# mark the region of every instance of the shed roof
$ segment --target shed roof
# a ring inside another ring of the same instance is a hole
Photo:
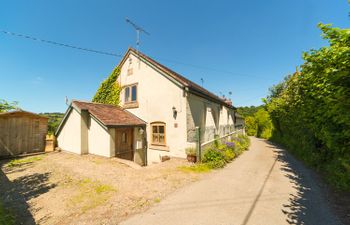
[[[4,112],[0,113],[0,117],[12,117],[25,116],[37,118],[42,119],[48,119],[48,117],[44,116],[34,113],[27,111],[25,111],[21,109],[17,109],[17,110],[6,112]]]
[[[107,127],[122,126],[140,126],[146,124],[146,122],[124,109],[118,106],[106,104],[88,102],[73,100],[72,105],[82,110],[86,110],[104,125]]]

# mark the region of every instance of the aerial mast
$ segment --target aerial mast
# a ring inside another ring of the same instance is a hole
[[[130,24],[136,31],[136,49],[138,54],[140,43],[140,33],[143,33],[147,35],[150,35],[150,33],[149,33],[141,27],[136,24],[130,20],[131,19],[126,18],[126,22]]]

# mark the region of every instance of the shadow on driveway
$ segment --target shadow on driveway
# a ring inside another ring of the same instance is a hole
[[[296,190],[296,194],[290,194],[289,200],[289,204],[284,204],[281,210],[287,217],[288,224],[307,224],[328,225],[330,224],[335,225],[342,224],[332,211],[329,206],[328,196],[324,188],[323,182],[316,173],[306,167],[299,161],[286,151],[277,147],[272,143],[266,141],[268,147],[272,149],[277,156],[277,160],[282,163],[281,170],[293,185]]]
[[[0,160],[0,200],[3,204],[3,206],[7,209],[14,215],[16,222],[15,224],[20,224],[31,225],[36,224],[30,209],[28,202],[29,200],[47,192],[56,186],[55,184],[50,184],[48,181],[51,173],[37,173],[25,175],[17,178],[12,181],[10,181],[4,172],[9,173],[23,171],[31,167],[31,163],[24,165],[11,168],[4,168],[4,164],[8,162],[8,160]],[[45,221],[37,221],[41,223]]]

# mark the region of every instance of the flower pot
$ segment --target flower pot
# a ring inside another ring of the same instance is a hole
[[[198,158],[194,155],[187,155],[187,160],[190,162],[196,163],[197,159]]]

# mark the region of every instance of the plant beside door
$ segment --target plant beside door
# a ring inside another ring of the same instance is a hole
[[[196,163],[197,161],[196,149],[192,147],[188,148],[185,149],[187,156],[187,160],[190,162]]]

